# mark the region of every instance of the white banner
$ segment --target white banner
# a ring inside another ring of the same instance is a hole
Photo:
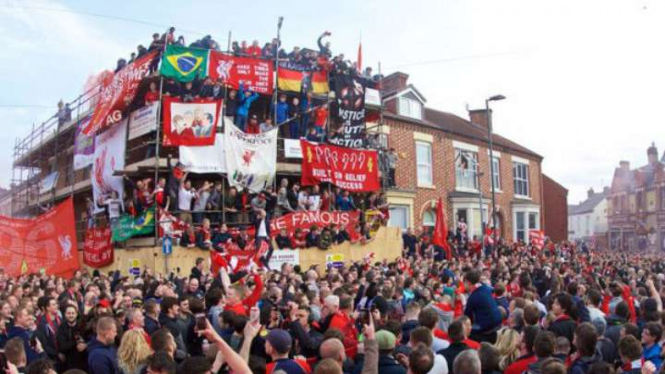
[[[56,186],[59,175],[59,171],[58,173],[57,171],[50,174],[43,178],[40,182],[39,189],[40,187],[40,193],[45,193],[50,191]]]
[[[302,158],[302,151],[301,146],[300,139],[284,139],[284,157],[289,158]]]
[[[90,117],[87,117],[78,124],[75,133],[73,163],[74,170],[81,170],[93,164],[95,139],[94,135],[89,136],[84,134],[81,130],[89,125]]]
[[[281,267],[285,262],[294,266],[299,264],[299,254],[300,250],[295,250],[289,249],[279,250],[275,249],[270,259],[269,264],[270,269],[281,269]]]
[[[152,131],[156,131],[158,111],[159,109],[159,102],[156,102],[134,111],[130,114],[129,125],[129,134],[128,139],[134,139],[138,137],[149,133]]]
[[[123,171],[125,164],[125,153],[127,126],[127,121],[126,119],[114,125],[109,129],[97,135],[95,141],[95,150],[93,162],[93,170],[92,181],[93,195],[95,206],[95,212],[98,213],[104,210],[102,205],[105,200],[112,197],[113,192],[117,192],[117,197],[122,203],[123,189],[123,177],[114,175],[115,171]]]
[[[216,134],[215,144],[211,146],[179,146],[179,161],[184,167],[185,171],[196,173],[226,173],[226,158],[224,145],[224,134]]]
[[[365,91],[365,103],[366,105],[370,105],[381,106],[381,99],[379,90],[370,88],[366,88]]]
[[[259,134],[247,134],[238,129],[233,123],[225,120],[225,148],[227,173],[230,186],[241,188],[246,188],[255,193],[262,191],[267,185],[271,184],[276,172],[277,129]]]

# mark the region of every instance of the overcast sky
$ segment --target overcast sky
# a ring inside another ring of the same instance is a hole
[[[11,0],[0,3],[0,43],[3,58],[0,67],[0,161],[0,186],[9,185],[14,139],[28,135],[32,125],[52,116],[58,99],[75,99],[88,76],[113,67],[118,57],[126,57],[139,44],[149,45],[151,34],[173,24],[188,42],[210,33],[224,46],[230,29],[234,39],[267,41],[276,34],[276,18],[281,15],[285,17],[281,40],[288,51],[294,45],[315,46],[316,37],[324,30],[332,31],[332,51],[354,57],[362,34],[364,64],[375,68],[380,60],[384,75],[399,70],[409,73],[411,82],[426,96],[428,106],[467,117],[466,106],[481,107],[486,97],[501,93],[508,99],[494,105],[495,131],[545,156],[543,171],[569,189],[569,203],[579,203],[590,186],[597,190],[610,183],[614,168],[622,158],[636,166],[646,164],[646,148],[655,140],[661,156],[665,148],[665,121],[661,117],[665,77],[665,2],[656,0],[521,0],[337,1],[324,3],[313,1],[262,1],[240,2],[218,1],[53,1]]]

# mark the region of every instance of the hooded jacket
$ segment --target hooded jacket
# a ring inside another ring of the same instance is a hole
[[[88,356],[88,373],[93,374],[116,374],[120,373],[118,366],[117,350],[115,346],[103,344],[94,337],[87,346]]]

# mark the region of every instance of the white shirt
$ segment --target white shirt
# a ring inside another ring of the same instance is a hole
[[[319,210],[321,198],[320,195],[310,195],[308,198],[310,205],[309,207],[310,211],[315,211]]]
[[[182,211],[188,212],[191,211],[191,207],[192,199],[194,198],[195,194],[195,193],[190,190],[186,190],[186,189],[182,187],[179,189],[178,200],[178,209]]]
[[[435,353],[450,346],[450,342],[447,341],[433,336],[432,349],[433,353]]]
[[[589,314],[590,320],[593,321],[598,318],[599,318],[604,321],[605,319],[605,313],[604,313],[599,309],[595,307],[587,307]]]
[[[258,229],[258,232],[257,237],[268,237],[266,228],[265,219],[262,219]]]
[[[116,218],[120,217],[121,203],[119,199],[114,199],[110,198],[105,201],[104,204],[107,205],[108,212],[109,216],[109,218]]]
[[[444,356],[439,354],[434,353],[434,364],[432,368],[428,373],[429,374],[448,374],[448,365],[446,360]]]

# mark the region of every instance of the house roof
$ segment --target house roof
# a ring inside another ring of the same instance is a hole
[[[383,115],[387,117],[417,124],[437,129],[446,132],[484,142],[488,142],[488,135],[486,129],[454,114],[436,110],[429,108],[425,108],[424,113],[424,119],[420,120],[387,112]],[[493,144],[497,146],[521,153],[542,160],[542,156],[500,135],[493,133]]]
[[[604,193],[600,192],[599,193],[595,193],[584,201],[577,205],[568,205],[568,215],[574,215],[592,212],[606,197]]]
[[[386,92],[382,92],[382,99],[383,101],[388,100],[395,96],[397,96],[406,91],[412,91],[416,94],[423,104],[427,101],[423,94],[414,86],[415,85],[409,84],[404,88],[399,90],[395,90]]]

